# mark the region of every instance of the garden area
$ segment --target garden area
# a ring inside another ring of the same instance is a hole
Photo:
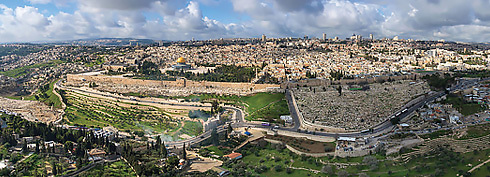
[[[490,154],[490,149],[461,153],[454,152],[444,146],[440,146],[422,155],[416,156],[407,162],[394,160],[385,156],[381,153],[360,157],[349,157],[343,158],[328,156],[317,158],[298,155],[286,149],[283,145],[266,143],[259,143],[256,145],[248,145],[238,152],[243,154],[242,160],[226,160],[222,167],[230,170],[232,175],[239,176],[255,175],[256,176],[360,176],[379,176],[383,177],[394,176],[454,176],[458,174],[465,176],[487,176],[490,172],[490,164],[487,163],[471,173],[468,173],[468,170],[488,159]],[[342,164],[341,167],[332,164]]]
[[[317,153],[334,152],[336,144],[332,142],[321,142],[310,140],[303,138],[297,138],[278,135],[272,136],[274,135],[266,135],[266,138],[269,139],[280,141],[302,152],[311,153]]]
[[[86,177],[106,176],[121,177],[132,176],[136,176],[136,174],[125,161],[121,160],[119,161],[104,165],[98,165],[90,170],[80,174],[79,176]]]
[[[299,177],[308,176],[326,176],[326,173],[315,173],[321,170],[323,165],[318,158],[314,158],[305,156],[300,156],[286,149],[284,145],[267,144],[255,146],[249,145],[239,151],[244,155],[243,159],[237,161],[233,160],[228,160],[224,162],[222,167],[230,170],[232,176],[245,176],[249,175],[266,176],[295,176]]]
[[[471,115],[475,113],[481,112],[481,111],[485,110],[485,107],[484,106],[477,103],[470,103],[465,101],[464,99],[457,95],[453,94],[449,94],[446,100],[442,101],[443,104],[450,104],[462,114],[465,116]]]

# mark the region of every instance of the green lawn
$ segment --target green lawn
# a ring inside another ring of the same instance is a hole
[[[199,122],[189,121],[185,121],[185,125],[183,127],[181,131],[184,135],[185,134],[192,136],[196,136],[200,135],[203,131],[203,127],[201,123]]]
[[[1,75],[3,75],[16,78],[26,75],[29,71],[28,71],[29,69],[47,67],[53,67],[59,64],[64,63],[64,61],[58,60],[53,60],[43,63],[41,63],[25,66],[14,69],[13,70],[5,71],[0,72]]]
[[[222,150],[221,150],[216,146],[212,146],[205,148],[211,152],[214,152],[214,155],[223,156],[224,154]]]
[[[245,118],[248,120],[269,121],[267,122],[279,122],[280,119],[279,119],[281,115],[289,115],[289,111],[287,103],[285,99],[284,99],[277,102],[275,102],[257,111],[253,112],[248,116]]]
[[[246,107],[246,111],[249,115],[244,119],[251,120],[256,120],[274,122],[279,122],[278,120],[280,115],[289,115],[289,111],[287,103],[285,99],[285,95],[282,93],[257,93],[257,94],[250,96],[241,97],[241,102],[243,102]]]
[[[274,93],[262,92],[247,96],[225,95],[207,94],[193,95],[185,97],[171,97],[174,98],[181,98],[187,101],[193,101],[210,102],[216,100],[221,103],[225,103],[245,107],[245,111],[249,114],[245,119],[250,120],[257,120],[273,122],[279,122],[275,119],[278,119],[280,115],[289,115],[289,111],[288,106],[283,93]]]
[[[282,99],[285,97],[283,93],[258,93],[256,94],[251,96],[247,96],[241,97],[241,99],[240,100],[248,105],[246,111],[250,113],[254,112],[272,103]]]

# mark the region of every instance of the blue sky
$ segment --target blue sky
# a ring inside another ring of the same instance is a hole
[[[0,42],[54,41],[106,37],[125,37],[170,40],[209,39],[243,37],[259,37],[263,34],[269,37],[301,37],[305,35],[312,37],[319,37],[325,32],[329,38],[337,37],[345,38],[355,33],[367,36],[374,34],[376,38],[391,38],[395,36],[406,39],[444,40],[453,41],[490,42],[490,0],[463,1],[459,0],[303,0],[194,0],[190,1],[180,0],[0,0]]]

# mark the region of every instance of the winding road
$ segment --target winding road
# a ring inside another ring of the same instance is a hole
[[[307,135],[312,136],[324,136],[333,137],[344,136],[346,137],[375,136],[392,130],[395,126],[388,119],[374,127],[368,132],[331,133],[327,132],[315,132],[315,135],[311,135],[312,132],[303,132]],[[175,106],[204,107],[211,107],[209,106],[184,104],[163,102],[142,100],[108,94],[89,91],[71,87],[65,87],[60,84],[62,80],[60,80],[56,83],[56,87],[69,90],[74,90],[79,92],[83,92],[100,96],[122,100],[144,103],[149,103]],[[399,110],[392,115],[395,116],[399,113],[398,118],[402,121],[409,117],[413,112],[427,103],[445,95],[445,92],[441,91],[428,94],[422,99],[414,103],[409,102],[408,104],[403,107],[406,111]],[[244,115],[242,110],[238,108],[229,106],[222,106],[226,110],[231,110],[235,112],[235,120],[231,125],[235,128],[246,127],[269,128],[271,126],[263,126],[258,123],[249,122],[244,120]],[[292,99],[293,95],[286,88],[286,97],[291,116],[293,118],[294,126],[289,128],[280,128],[284,131],[298,132],[301,122],[299,114],[302,114],[295,109],[296,105],[292,104]],[[184,140],[176,141],[171,141],[165,142],[166,146],[171,147],[181,147],[184,143],[187,145],[192,145],[203,141],[211,136],[211,131],[205,131],[201,135]],[[485,79],[476,81],[471,81],[465,80],[450,88],[448,91],[451,91],[468,88],[477,84],[477,82],[490,80],[490,77]],[[225,126],[219,126],[216,132],[221,132],[226,131]]]

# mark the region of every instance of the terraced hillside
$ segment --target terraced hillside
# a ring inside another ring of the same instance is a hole
[[[178,129],[180,125],[179,121],[174,120],[170,114],[158,108],[152,106],[129,103],[93,97],[86,95],[69,91],[67,91],[67,95],[68,105],[66,111],[65,120],[68,124],[89,127],[103,127],[112,125],[113,126],[121,131],[145,131],[150,134],[165,133],[170,133]]]

